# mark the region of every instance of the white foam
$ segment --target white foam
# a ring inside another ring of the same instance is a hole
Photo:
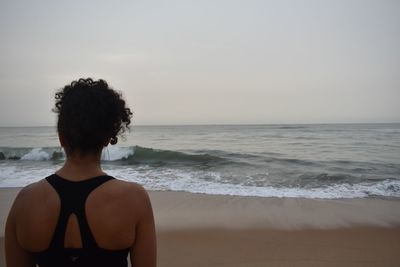
[[[34,160],[39,161],[44,160],[48,160],[52,157],[50,155],[41,148],[34,148],[26,154],[21,157],[21,160]]]
[[[228,195],[247,196],[270,197],[312,198],[334,199],[339,198],[362,198],[372,196],[400,197],[400,181],[396,180],[386,180],[376,183],[364,183],[351,185],[349,184],[344,184],[315,188],[283,187],[279,187],[266,186],[262,187],[242,185],[238,185],[218,182],[220,180],[219,173],[206,171],[189,171],[173,169],[155,169],[142,167],[142,170],[127,169],[123,170],[121,168],[108,170],[109,173],[118,177],[144,185],[147,189],[154,190],[159,190],[182,191],[194,193],[201,193],[219,195]]]
[[[22,187],[40,180],[55,172],[55,170],[62,166],[58,165],[54,165],[51,167],[47,166],[43,166],[43,164],[38,163],[38,166],[32,166],[28,168],[21,166],[11,166],[4,164],[0,164],[0,187]]]
[[[266,186],[262,187],[237,184],[231,184],[224,181],[217,172],[205,171],[193,171],[168,168],[154,168],[150,166],[143,165],[137,166],[126,166],[106,164],[103,169],[109,174],[121,179],[138,183],[143,185],[147,190],[180,191],[219,195],[228,195],[247,196],[270,197],[311,198],[336,199],[339,198],[362,198],[371,196],[394,197],[400,197],[400,180],[385,180],[373,183],[345,184],[341,184],[317,188],[281,187]],[[39,180],[53,173],[61,166],[61,163],[54,165],[44,161],[34,165],[25,166],[21,161],[21,165],[11,166],[7,162],[0,163],[0,187],[20,187]]]
[[[102,160],[107,161],[113,161],[126,159],[130,156],[134,154],[134,149],[131,147],[119,147],[108,145],[104,150],[103,148],[102,156]]]

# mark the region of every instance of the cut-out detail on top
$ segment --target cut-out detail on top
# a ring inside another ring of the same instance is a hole
[[[72,212],[67,220],[66,231],[65,229],[64,246],[66,248],[82,248],[82,237],[79,224],[78,218],[76,214]]]

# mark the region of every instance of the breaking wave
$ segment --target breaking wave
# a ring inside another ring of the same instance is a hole
[[[250,154],[216,150],[190,150],[178,151],[137,146],[124,147],[110,146],[103,150],[102,158],[104,170],[108,173],[126,180],[140,183],[148,189],[155,190],[185,191],[195,193],[248,196],[273,197],[335,198],[384,197],[400,197],[400,164],[362,161],[340,160],[323,161],[319,160],[291,158],[279,153],[268,152]],[[0,147],[0,187],[14,187],[23,186],[41,179],[54,172],[63,162],[65,155],[60,147]]]
[[[147,163],[198,163],[205,164],[214,162],[222,162],[227,160],[218,156],[205,153],[197,154],[193,154],[170,150],[156,149],[138,146],[126,147],[118,147],[110,146],[103,150],[102,157],[102,161],[112,161],[116,162],[123,161],[127,161],[132,164]],[[65,159],[65,153],[58,147],[28,148],[12,148],[2,147],[0,150],[0,160],[23,160],[38,161],[61,160]]]

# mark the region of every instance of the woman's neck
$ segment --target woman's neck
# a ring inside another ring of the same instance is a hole
[[[90,154],[83,156],[78,154],[68,155],[66,161],[61,169],[56,172],[56,174],[66,179],[73,181],[79,181],[102,175],[105,175],[101,167],[100,160],[101,156],[101,152],[96,154]]]

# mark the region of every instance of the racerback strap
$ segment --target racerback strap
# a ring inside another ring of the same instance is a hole
[[[71,214],[75,214],[77,218],[79,226],[83,248],[90,248],[88,249],[98,248],[97,244],[93,236],[87,221],[85,210],[85,205],[87,198],[92,191],[104,183],[114,178],[110,176],[106,175],[95,177],[82,181],[75,182],[67,180],[55,174],[45,178],[55,190],[59,196],[60,200],[60,212],[57,224],[49,248],[64,248],[64,241],[68,220]]]

